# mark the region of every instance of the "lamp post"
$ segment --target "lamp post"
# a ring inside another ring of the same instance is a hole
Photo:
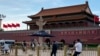
[[[36,24],[39,28],[39,31],[43,30],[43,27],[46,23],[47,22],[43,20],[42,16],[40,16],[40,18],[37,22],[36,20]],[[43,38],[41,37],[39,37],[39,42],[41,47],[43,43]]]
[[[1,14],[0,15],[0,31],[2,28],[1,27],[2,23],[2,19],[6,17],[5,15]]]

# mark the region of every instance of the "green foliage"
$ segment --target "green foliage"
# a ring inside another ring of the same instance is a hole
[[[93,48],[97,47],[99,45],[97,44],[88,44],[88,47]]]
[[[0,29],[0,31],[4,31],[4,29]]]

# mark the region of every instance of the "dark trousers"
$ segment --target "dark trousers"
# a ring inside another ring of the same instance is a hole
[[[5,54],[8,54],[8,50],[5,50]]]
[[[23,52],[27,51],[26,50],[26,47],[24,45],[22,48]]]
[[[51,55],[52,56],[54,54],[54,56],[56,56],[56,51],[54,52],[52,50]]]
[[[77,52],[75,51],[73,56],[77,56],[82,52]]]
[[[35,47],[31,47],[31,49],[35,51]]]

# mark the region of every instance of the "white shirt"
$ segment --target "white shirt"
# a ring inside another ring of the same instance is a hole
[[[82,43],[78,42],[76,43],[75,44],[75,51],[80,52],[82,52]]]
[[[9,44],[4,44],[4,50],[9,50],[10,48],[9,49]]]
[[[35,47],[34,43],[32,43],[32,47]]]

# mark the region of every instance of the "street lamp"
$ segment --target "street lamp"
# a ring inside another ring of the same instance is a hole
[[[36,21],[36,25],[39,27],[39,31],[43,30],[43,27],[46,23],[47,22],[43,20],[42,16],[39,16],[41,17],[37,20],[39,21]],[[39,42],[41,47],[43,43],[43,38],[41,37],[39,37]]]
[[[0,31],[2,28],[1,27],[2,23],[2,19],[6,17],[5,15],[1,14],[0,15]]]

